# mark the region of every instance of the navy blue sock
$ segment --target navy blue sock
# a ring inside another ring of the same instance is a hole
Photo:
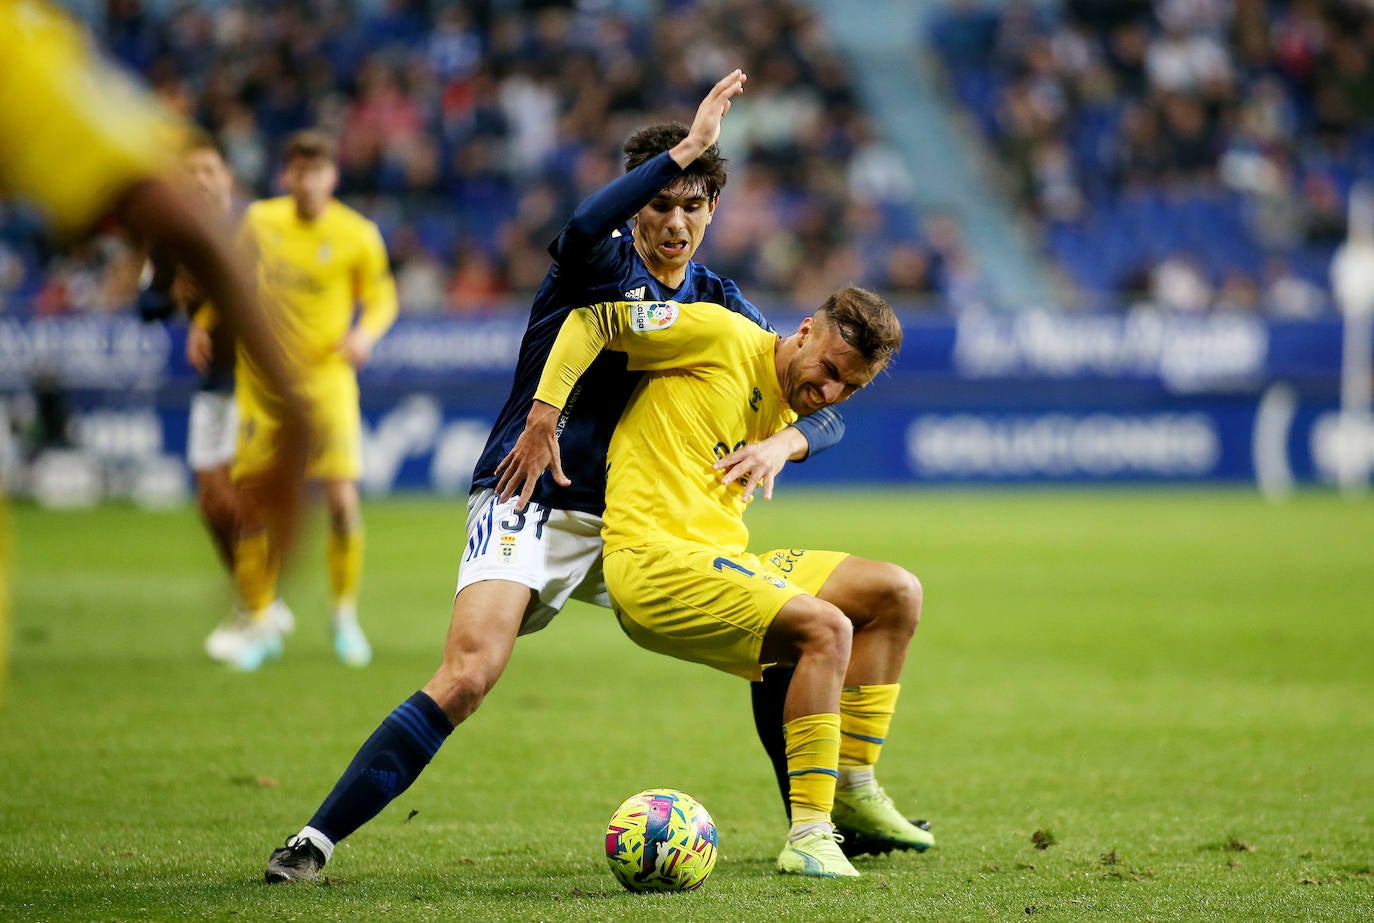
[[[363,745],[308,824],[338,843],[375,816],[413,783],[454,728],[437,704],[424,693],[417,691],[390,713]]]
[[[763,670],[763,680],[751,684],[751,696],[756,730],[773,767],[784,806],[790,819],[791,809],[789,794],[790,790],[783,725],[784,704],[795,667],[774,665]]]

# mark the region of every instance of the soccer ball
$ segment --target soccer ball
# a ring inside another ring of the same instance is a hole
[[[713,869],[717,855],[718,837],[716,828],[706,809],[690,795],[672,789],[651,789],[628,798],[614,813],[607,828],[605,850],[611,870],[623,886],[632,892],[655,891],[689,891],[700,887]]]

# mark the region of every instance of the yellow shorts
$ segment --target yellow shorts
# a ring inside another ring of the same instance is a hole
[[[321,481],[357,481],[362,473],[359,396],[356,378],[351,369],[305,379],[303,389],[312,425],[311,442],[306,470],[306,478]],[[249,389],[241,387],[235,393],[239,414],[238,439],[231,473],[235,480],[259,474],[269,469],[273,462],[280,422]]]
[[[604,574],[616,616],[628,636],[641,647],[752,679],[761,677],[760,650],[766,632],[783,605],[800,594],[816,595],[847,553],[784,548],[758,556],[752,554],[726,555],[704,545],[682,543],[648,545],[617,550],[604,556]]]

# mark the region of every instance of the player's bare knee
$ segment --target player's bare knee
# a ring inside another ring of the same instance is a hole
[[[325,496],[330,529],[337,534],[345,534],[360,527],[360,505],[356,485],[350,482],[331,482],[326,485]]]
[[[488,675],[483,671],[446,661],[440,668],[424,689],[455,725],[475,712],[495,683],[497,677]]]
[[[923,599],[923,587],[916,576],[898,565],[890,564],[883,569],[880,582],[881,592],[878,615],[887,625],[889,630],[911,635],[918,628]]]
[[[895,567],[896,573],[891,591],[894,606],[899,613],[902,621],[913,633],[919,624],[923,601],[923,587],[919,579],[913,574],[899,567]]]
[[[799,646],[803,655],[817,656],[843,665],[849,662],[854,626],[839,608],[819,600],[815,600],[817,607],[808,619]]]

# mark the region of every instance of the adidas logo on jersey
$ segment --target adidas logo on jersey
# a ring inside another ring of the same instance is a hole
[[[628,300],[636,301],[638,300],[642,300],[645,294],[646,286],[640,286],[624,292],[624,297]]]

